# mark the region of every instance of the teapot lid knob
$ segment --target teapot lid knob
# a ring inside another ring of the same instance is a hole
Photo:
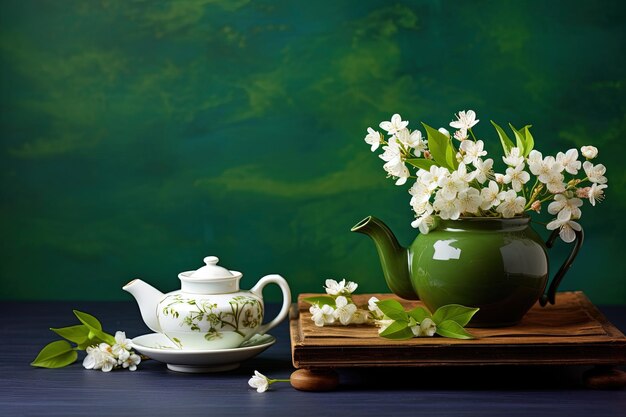
[[[232,272],[222,266],[218,265],[219,258],[215,256],[208,256],[204,258],[205,265],[195,271],[191,272],[187,277],[194,279],[218,279],[231,278],[236,276]]]

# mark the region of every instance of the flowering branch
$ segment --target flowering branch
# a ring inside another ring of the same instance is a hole
[[[132,371],[136,370],[138,365],[141,361],[141,356],[132,351],[131,342],[122,331],[117,331],[115,337],[103,331],[100,322],[92,315],[75,310],[74,314],[82,324],[61,328],[53,328],[49,329],[65,339],[52,342],[45,346],[31,364],[32,366],[48,368],[60,368],[74,363],[77,359],[79,350],[86,350],[87,354],[83,361],[83,366],[87,369],[101,370],[107,372],[119,368],[126,368]],[[76,346],[72,346],[69,342],[74,342]]]
[[[342,325],[357,324],[367,324],[379,326],[379,336],[391,339],[406,339],[414,337],[433,336],[437,334],[444,337],[462,339],[472,339],[472,335],[466,332],[463,328],[479,309],[475,308],[470,308],[455,304],[443,306],[433,314],[423,307],[419,307],[407,312],[398,301],[391,299],[381,301],[372,296],[368,301],[368,310],[358,308],[352,301],[352,294],[359,286],[354,282],[343,280],[339,282],[328,278],[325,283],[326,296],[307,297],[303,301],[311,304],[310,311],[312,321],[319,327],[335,324],[338,319]]]
[[[478,139],[472,128],[479,122],[473,110],[459,112],[450,124],[456,131],[452,136],[444,127],[437,130],[425,124],[426,138],[417,130],[408,130],[409,121],[403,121],[399,114],[394,114],[390,121],[383,121],[378,125],[387,132],[388,138],[370,127],[365,140],[374,152],[381,145],[383,152],[379,157],[386,163],[382,166],[389,176],[396,179],[396,185],[404,185],[410,177],[417,179],[408,191],[412,196],[410,202],[416,218],[411,225],[425,234],[435,227],[437,219],[453,219],[473,216],[511,218],[531,211],[540,212],[543,204],[549,201],[548,212],[556,217],[546,226],[550,230],[558,229],[562,241],[572,242],[581,226],[576,222],[582,215],[580,208],[586,198],[592,206],[604,199],[604,191],[607,187],[606,168],[603,164],[594,165],[591,161],[599,154],[594,146],[583,146],[579,151],[586,160],[580,162],[578,149],[570,149],[555,156],[544,156],[534,148],[535,142],[528,125],[519,130],[509,124],[515,143],[499,125],[491,121],[499,137],[504,153],[502,160],[506,165],[505,173],[494,172],[494,160],[487,157],[483,141]],[[531,175],[535,177],[533,185],[529,187]],[[586,175],[582,178],[576,176],[582,171]],[[452,138],[458,141],[458,150],[454,144]],[[417,170],[413,176],[409,167]]]

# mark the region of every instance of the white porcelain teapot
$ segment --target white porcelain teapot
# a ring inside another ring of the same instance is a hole
[[[178,276],[181,281],[181,289],[165,294],[139,279],[132,280],[122,288],[133,295],[139,305],[142,317],[146,325],[155,332],[164,334],[182,349],[204,349],[208,350],[236,348],[255,334],[263,334],[277,325],[287,316],[291,301],[290,289],[285,279],[275,274],[262,277],[250,291],[239,290],[239,282],[243,273],[229,270],[217,265],[219,259],[213,255],[204,259],[206,265],[194,271],[181,272]],[[263,324],[264,308],[262,289],[269,283],[275,283],[280,287],[283,297],[282,307],[278,315],[269,323]]]

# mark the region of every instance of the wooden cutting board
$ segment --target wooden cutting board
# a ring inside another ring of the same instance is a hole
[[[563,292],[556,295],[556,304],[545,307],[535,305],[518,325],[504,328],[467,328],[478,339],[472,340],[458,340],[439,337],[415,338],[403,341],[390,340],[379,337],[377,328],[369,325],[334,325],[318,327],[312,322],[309,306],[301,299],[319,294],[301,294],[291,310],[290,323],[292,358],[295,367],[316,370],[335,368],[376,367],[465,366],[478,365],[608,365],[613,366],[626,364],[626,337],[604,317],[582,292]],[[370,297],[375,296],[380,299],[395,298],[408,309],[423,304],[418,301],[408,301],[389,294],[365,294],[353,296],[354,303],[365,308]]]

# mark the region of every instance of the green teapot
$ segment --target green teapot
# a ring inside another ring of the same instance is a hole
[[[437,226],[427,234],[419,234],[409,248],[403,248],[398,242],[392,231],[378,218],[370,216],[353,226],[351,231],[365,234],[372,238],[377,248],[386,281],[391,291],[404,299],[420,299],[432,312],[443,305],[454,304],[481,308],[469,325],[473,327],[505,327],[518,323],[529,309],[538,301],[543,307],[548,303],[554,304],[557,288],[576,256],[583,242],[584,234],[582,230],[576,232],[576,241],[569,256],[556,274],[547,292],[549,265],[547,249],[551,247],[558,236],[558,229],[553,232],[545,244],[541,238],[531,227],[529,217],[502,218],[470,217],[453,220],[444,220],[437,218]]]

